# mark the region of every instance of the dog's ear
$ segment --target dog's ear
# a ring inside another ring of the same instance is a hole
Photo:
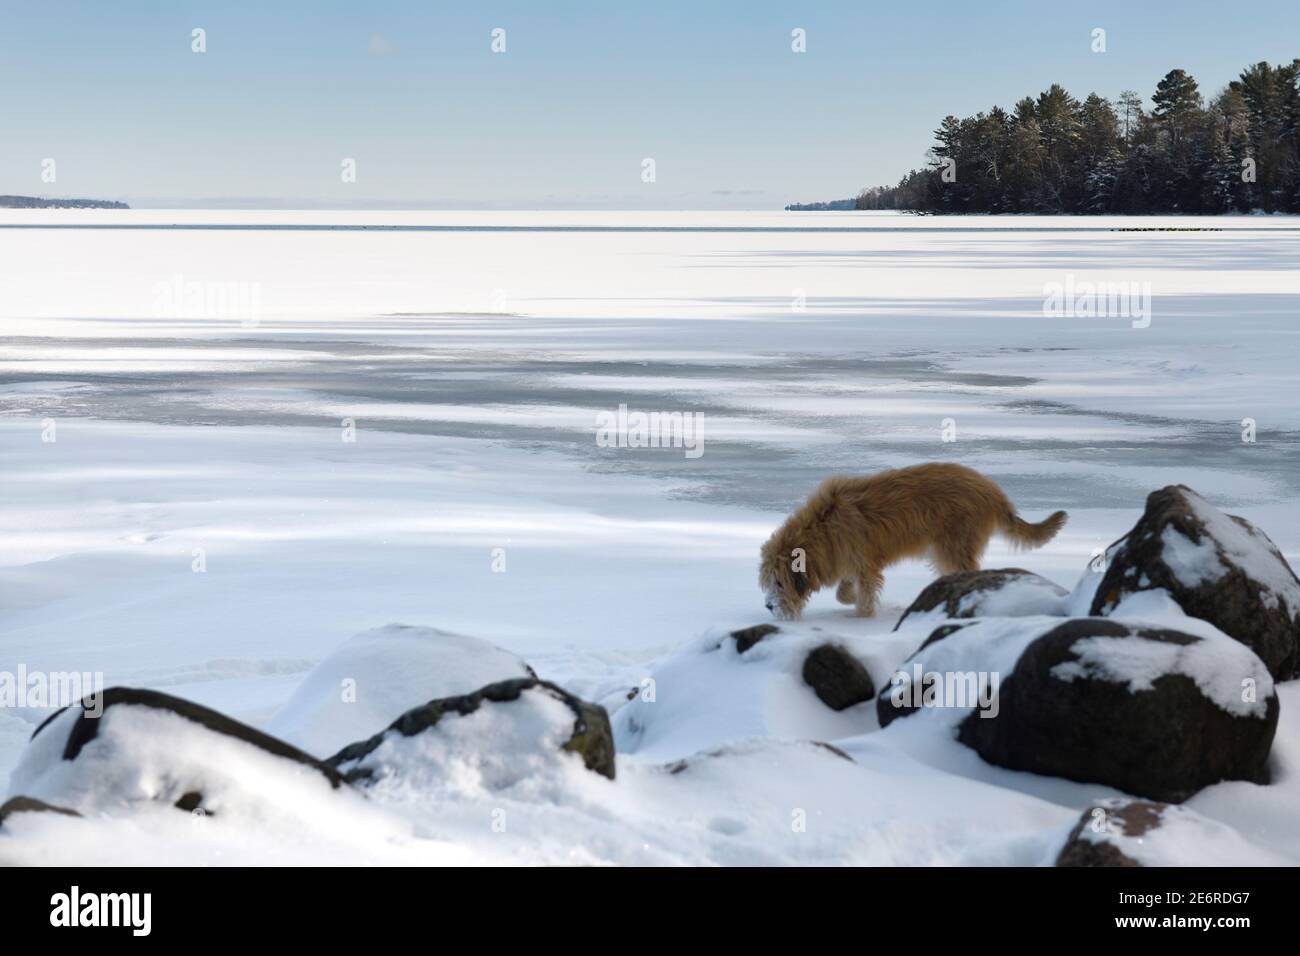
[[[801,598],[808,592],[810,585],[809,577],[805,571],[792,571],[792,579],[798,596]]]

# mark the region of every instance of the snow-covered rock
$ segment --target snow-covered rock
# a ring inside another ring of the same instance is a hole
[[[298,831],[304,818],[315,816],[340,825],[363,799],[348,792],[339,774],[331,767],[292,746],[202,706],[155,691],[116,687],[59,712],[39,728],[11,775],[9,796],[29,798],[89,816],[120,816],[160,808],[174,808],[223,822],[271,824]]]
[[[1065,589],[1041,576],[1019,568],[1008,568],[958,572],[940,577],[927,586],[904,612],[895,628],[920,621],[982,617],[1015,617],[1033,615],[1065,615],[1064,600],[1069,594]]]
[[[614,742],[605,709],[578,698],[554,684],[533,678],[521,678],[495,683],[465,695],[435,700],[406,712],[382,732],[344,748],[328,760],[347,780],[365,786],[418,788],[448,780],[474,780],[487,791],[509,788],[563,759],[576,759],[586,768],[611,779],[615,776]]]
[[[1096,618],[1060,620],[1040,618],[979,619],[936,635],[902,666],[877,699],[877,715],[883,727],[900,718],[937,720],[990,763],[1011,769],[1112,786],[1135,795],[1176,803],[1220,780],[1268,781],[1267,759],[1278,719],[1278,703],[1269,671],[1252,651],[1203,622],[1188,621],[1192,632],[1155,624]],[[1164,622],[1178,609],[1129,606]]]
[[[427,627],[391,624],[355,635],[321,663],[305,679],[279,711],[266,724],[267,731],[318,756],[326,756],[389,725],[403,713],[431,700],[465,694],[500,680],[536,676],[521,658],[488,642]]]
[[[1300,582],[1274,543],[1248,520],[1218,511],[1194,491],[1182,485],[1170,485],[1149,494],[1144,514],[1130,531],[1107,551],[1107,568],[1093,595],[1089,614],[1112,616],[1126,595],[1149,590],[1164,590],[1189,615],[1207,621],[1256,652],[1279,681],[1300,675]]]
[[[1232,828],[1181,806],[1143,800],[1112,799],[1101,801],[1085,810],[1067,837],[1055,861],[1057,867],[1140,867],[1197,865],[1201,860],[1210,859],[1223,866],[1280,865],[1285,862],[1246,840]]]
[[[619,751],[667,761],[722,746],[731,740],[761,736],[824,740],[856,735],[877,729],[871,699],[875,688],[916,644],[890,634],[857,634],[848,626],[843,632],[807,622],[784,622],[779,628],[771,623],[702,638],[660,661],[635,695],[611,717]]]

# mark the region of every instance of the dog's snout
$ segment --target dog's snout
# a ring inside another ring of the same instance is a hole
[[[768,601],[765,605],[768,610],[770,611],[774,611],[774,604]]]

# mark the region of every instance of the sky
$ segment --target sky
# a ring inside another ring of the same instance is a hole
[[[788,203],[850,197],[864,186],[895,183],[908,169],[921,166],[939,120],[1004,105],[1059,82],[1077,96],[1134,89],[1148,97],[1167,70],[1183,67],[1213,94],[1253,61],[1287,62],[1300,55],[1300,2],[1269,0],[1235,6],[1199,1],[1154,4],[1097,2],[744,2],[697,0],[502,3],[372,0],[33,2],[0,1],[0,194],[122,199],[136,206],[298,206],[305,207],[778,209]],[[1096,28],[1106,30],[1106,52],[1092,51]],[[795,29],[805,31],[806,52],[792,50]],[[505,52],[491,50],[495,29],[504,30]],[[193,30],[203,29],[206,52],[194,52]],[[345,182],[344,160],[353,160],[356,178]]]

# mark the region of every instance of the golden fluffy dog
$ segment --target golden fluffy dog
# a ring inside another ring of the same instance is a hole
[[[989,539],[996,531],[1023,547],[1039,547],[1051,540],[1065,523],[1067,514],[1059,510],[1037,525],[1022,520],[1007,497],[993,481],[968,467],[949,463],[933,463],[885,471],[869,477],[836,476],[826,479],[762,546],[760,580],[768,608],[780,619],[797,619],[812,592],[838,583],[837,598],[842,604],[855,604],[858,617],[874,615],[885,568],[904,559],[928,555],[939,574],[976,570]]]

